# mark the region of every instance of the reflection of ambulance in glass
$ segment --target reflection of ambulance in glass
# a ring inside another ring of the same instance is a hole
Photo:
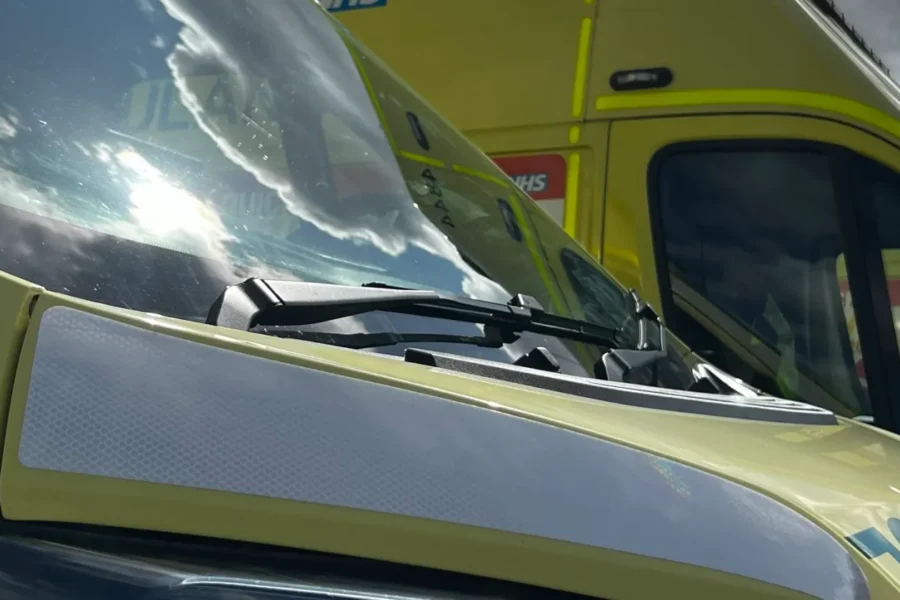
[[[177,160],[188,160],[203,166],[202,173],[215,173],[214,177],[194,178],[187,174],[181,185],[216,205],[227,222],[229,215],[244,227],[284,237],[293,231],[294,225],[276,191],[262,186],[239,165],[241,155],[263,161],[271,169],[284,174],[287,169],[280,128],[274,117],[274,106],[268,83],[259,77],[240,81],[226,74],[211,74],[143,81],[132,87],[126,97],[124,132],[132,139],[143,143],[148,151],[156,150]]]
[[[205,169],[214,168],[233,173],[232,187],[214,195],[213,202],[227,213],[240,212],[242,220],[254,216],[269,234],[292,221],[283,219],[285,209],[275,190],[261,191],[254,181],[248,181],[244,169],[234,161],[244,156],[256,161],[261,160],[270,168],[282,173],[287,173],[285,153],[269,83],[262,78],[239,83],[235,78],[221,74],[183,77],[177,86],[171,78],[141,82],[134,86],[127,96],[125,128],[128,135],[153,147],[164,147],[166,151],[204,164]],[[349,198],[360,194],[390,190],[394,182],[386,181],[375,151],[334,113],[323,113],[321,126],[336,192],[340,198]],[[228,151],[222,152],[215,139],[227,140]],[[190,110],[191,105],[202,107],[202,111]],[[199,182],[199,190],[210,191]],[[217,174],[217,181],[229,176]]]
[[[562,154],[548,154],[520,155],[494,157],[494,161],[510,178],[560,225],[564,225],[564,208],[566,189],[566,157]]]
[[[132,87],[127,97],[125,126],[129,134],[150,144],[166,145],[191,158],[204,161],[220,160],[223,168],[231,167],[216,148],[212,137],[197,129],[202,128],[226,138],[240,149],[265,155],[275,164],[284,162],[280,130],[274,118],[271,93],[266,81],[262,79],[240,82],[226,74],[212,75],[190,75],[177,80],[169,78],[141,82]],[[202,119],[195,118],[202,113]]]

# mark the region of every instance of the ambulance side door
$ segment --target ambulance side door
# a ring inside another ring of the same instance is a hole
[[[874,417],[878,424],[896,431],[896,408],[891,400],[900,392],[900,363],[888,289],[900,235],[900,149],[864,131],[834,121],[787,115],[716,115],[616,121],[611,127],[602,252],[603,261],[618,278],[634,285],[662,311],[670,328],[700,355],[771,393],[813,403],[850,417]]]

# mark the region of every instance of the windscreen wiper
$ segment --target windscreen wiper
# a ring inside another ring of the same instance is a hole
[[[241,283],[227,287],[210,309],[206,322],[213,325],[272,335],[359,348],[390,345],[407,342],[439,342],[471,344],[488,347],[498,347],[515,342],[521,333],[529,332],[588,344],[602,348],[602,356],[594,367],[596,377],[613,381],[625,381],[628,375],[638,369],[651,366],[666,356],[665,331],[656,314],[633,291],[634,315],[639,327],[638,343],[636,349],[620,349],[621,330],[547,313],[535,298],[519,293],[504,304],[447,295],[435,291],[399,288],[380,283],[372,283],[356,286],[250,278]],[[484,326],[484,337],[433,334],[378,333],[340,334],[305,331],[300,327],[367,313],[381,311],[480,324]],[[560,370],[559,363],[547,349],[539,346],[519,357],[513,364],[539,370],[556,372]],[[655,350],[649,342],[649,331],[653,322],[658,326],[659,338]]]
[[[310,325],[376,311],[390,312],[479,324],[496,329],[505,336],[528,332],[616,349],[616,329],[547,313],[536,299],[519,293],[504,304],[446,295],[434,291],[396,288],[376,283],[357,287],[331,284],[272,280],[250,278],[241,283],[227,287],[210,309],[206,323],[246,331],[259,327]]]

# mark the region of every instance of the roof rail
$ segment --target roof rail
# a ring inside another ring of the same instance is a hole
[[[860,33],[849,23],[844,14],[836,6],[833,0],[809,0],[813,5],[828,18],[835,22],[865,54],[871,58],[886,74],[890,75],[890,70],[865,41]]]

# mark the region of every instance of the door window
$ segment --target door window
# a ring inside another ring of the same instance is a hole
[[[669,323],[675,333],[714,362],[771,393],[819,404],[845,415],[871,414],[866,391],[859,378],[847,316],[853,314],[849,287],[842,292],[839,276],[844,248],[834,174],[835,157],[829,149],[816,146],[736,149],[719,146],[687,146],[663,152],[656,160],[654,173],[661,256],[672,293]],[[709,334],[709,327],[701,324],[717,314],[736,322],[747,336],[728,346]],[[733,354],[742,347],[756,356],[772,356],[770,363],[752,373],[740,372],[746,362]]]

